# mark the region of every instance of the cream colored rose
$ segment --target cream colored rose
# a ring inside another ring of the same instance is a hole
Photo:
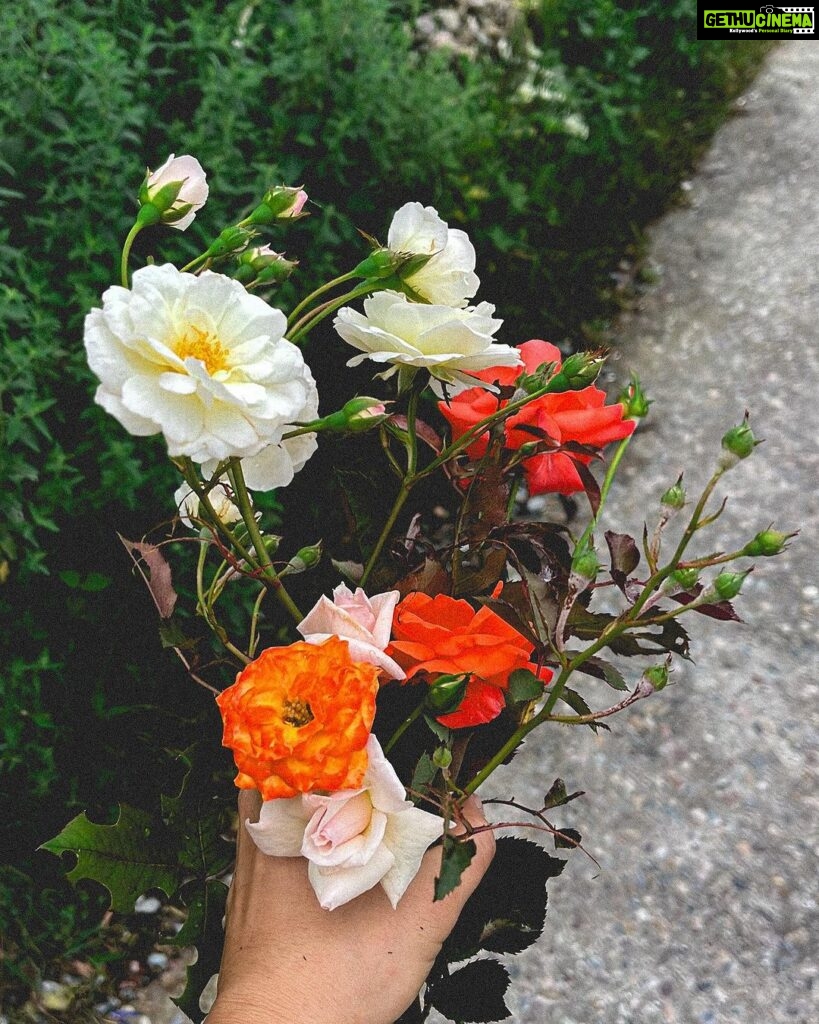
[[[368,766],[361,788],[322,795],[313,793],[263,802],[258,823],[246,822],[246,828],[261,851],[267,855],[290,857],[303,856],[309,861],[308,877],[322,907],[331,910],[346,903],[380,883],[394,908],[418,871],[427,847],[443,834],[444,819],[413,806],[407,799],[402,785],[375,737],[371,735],[367,743]]]
[[[467,299],[476,294],[480,282],[474,271],[476,262],[475,251],[465,232],[449,228],[433,207],[410,201],[395,213],[388,232],[388,248],[394,253],[430,257],[424,264],[409,273],[400,275],[411,290],[429,303],[458,307],[466,306]]]
[[[134,273],[132,288],[113,287],[104,293],[102,308],[90,311],[85,322],[85,342],[89,365],[101,381],[95,399],[133,435],[164,434],[170,456],[185,456],[209,466],[232,455],[248,460],[263,456],[247,484],[258,490],[270,489],[302,466],[315,444],[310,434],[300,444],[268,455],[268,450],[279,445],[289,424],[312,416],[317,408],[316,385],[299,349],[284,338],[285,314],[249,293],[237,282],[208,270],[197,276],[180,272],[170,264],[144,267]]]
[[[334,321],[334,328],[343,339],[363,353],[348,361],[348,366],[356,366],[365,359],[392,364],[394,369],[383,376],[389,376],[400,367],[426,368],[435,379],[449,385],[452,394],[470,386],[489,386],[469,373],[497,366],[518,366],[521,362],[518,350],[494,341],[492,336],[503,322],[493,318],[494,306],[484,303],[465,309],[411,302],[401,293],[385,289],[364,301],[364,315],[349,307],[340,309]],[[441,385],[433,381],[433,389],[441,396]]]

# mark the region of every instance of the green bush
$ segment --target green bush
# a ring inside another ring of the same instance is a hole
[[[506,340],[580,338],[584,326],[605,314],[610,270],[647,220],[667,205],[692,158],[760,57],[756,46],[695,42],[693,0],[668,5],[550,0],[527,4],[526,33],[539,52],[525,51],[525,32],[506,63],[421,52],[405,27],[425,4],[376,0],[187,0],[171,5],[140,0],[22,0],[0,6],[0,643],[3,699],[0,721],[0,855],[13,865],[0,882],[0,930],[30,971],[91,933],[101,907],[94,897],[72,901],[54,858],[32,851],[82,807],[104,819],[119,796],[136,805],[154,803],[168,776],[168,755],[154,746],[160,732],[169,750],[183,748],[204,729],[219,742],[212,703],[156,641],[155,614],[114,531],[135,538],[171,513],[175,482],[158,440],[135,442],[92,403],[93,385],[80,345],[83,315],[116,278],[118,246],[131,223],[144,164],[157,167],[170,152],[196,154],[208,171],[212,198],[187,233],[147,230],[137,239],[134,260],[189,258],[272,183],[306,184],[314,213],[273,244],[304,260],[297,285],[301,291],[364,253],[357,227],[384,237],[391,211],[411,198],[434,204],[451,223],[466,226],[478,249],[483,298],[497,302],[507,320]],[[0,971],[11,964],[0,946]]]

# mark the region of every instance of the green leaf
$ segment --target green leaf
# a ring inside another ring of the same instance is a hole
[[[424,752],[419,759],[414,770],[410,786],[410,790],[414,793],[423,792],[433,780],[439,768],[434,764],[428,752]]]
[[[228,810],[213,790],[211,773],[197,769],[197,747],[193,746],[181,754],[180,759],[188,766],[178,795],[173,797],[163,794],[161,798],[162,817],[168,827],[178,834],[180,844],[178,856],[180,865],[197,876],[202,881],[220,873],[228,867],[235,854],[235,846],[222,837],[228,829]]]
[[[539,698],[543,692],[543,684],[534,673],[527,669],[518,669],[511,673],[508,682],[507,694],[512,703],[522,703]]]
[[[504,1000],[504,995],[509,983],[509,974],[501,963],[493,959],[482,959],[470,963],[440,980],[430,991],[429,998],[433,1006],[449,1020],[460,1022],[475,1022],[479,1024],[504,1020],[509,1017],[509,1010]]]
[[[170,896],[176,891],[179,875],[179,866],[171,838],[164,828],[144,811],[122,804],[115,825],[101,825],[91,822],[84,812],[76,817],[55,837],[40,847],[58,856],[69,851],[77,857],[77,863],[66,875],[73,884],[82,879],[91,879],[105,886],[110,894],[112,910],[125,913],[132,913],[136,899],[150,889],[158,888]]]
[[[442,847],[442,859],[440,873],[435,880],[434,897],[435,901],[441,900],[456,888],[460,883],[461,875],[471,862],[476,852],[476,846],[473,840],[461,841],[450,835],[444,835]]]
[[[561,699],[578,715],[584,716],[592,713],[590,707],[583,697],[577,692],[567,687],[566,687],[561,695]],[[593,721],[586,724],[595,732],[599,729],[603,729],[608,731],[609,727],[601,722]]]
[[[202,1013],[199,1007],[199,998],[208,981],[219,969],[224,938],[222,923],[225,912],[228,889],[221,881],[209,880],[188,902],[188,917],[183,927],[171,941],[175,946],[196,946],[197,958],[195,963],[187,967],[185,989],[179,997],[173,998],[176,1005],[194,1021],[201,1019]]]
[[[449,963],[467,959],[482,949],[498,953],[517,953],[534,943],[542,932],[547,906],[547,881],[563,872],[566,861],[552,856],[536,843],[516,837],[502,837],[497,841],[496,854],[487,872],[470,898],[456,925],[443,947],[443,954]]]
[[[429,715],[424,715],[424,720],[429,728],[442,743],[448,745],[451,739],[451,730],[439,722],[433,717]]]

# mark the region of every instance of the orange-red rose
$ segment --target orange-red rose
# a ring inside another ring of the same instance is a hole
[[[485,605],[477,613],[468,602],[443,595],[433,597],[414,591],[397,606],[393,621],[393,641],[387,651],[411,678],[419,673],[469,675],[463,700],[456,711],[437,717],[441,723],[452,728],[474,726],[494,719],[503,710],[509,675],[516,669],[526,668],[537,671],[530,661],[534,645]],[[551,671],[542,668],[540,678],[546,683],[551,677]]]
[[[630,435],[635,427],[634,421],[625,418],[622,404],[605,405],[605,392],[593,386],[581,390],[546,395],[528,404],[518,413],[505,421],[505,447],[516,450],[528,442],[537,441],[542,435],[526,428],[536,428],[558,443],[574,442],[599,448]],[[577,468],[577,462],[588,464],[591,457],[576,453],[546,452],[528,457],[523,464],[529,495],[551,492],[567,494],[584,489]],[[454,440],[498,409],[498,399],[484,389],[473,388],[462,392],[448,403],[440,402],[439,409],[451,425]],[[555,362],[560,368],[561,354],[555,346],[544,341],[532,340],[518,346],[527,373],[532,373],[542,363]],[[484,380],[513,385],[521,369],[498,367],[473,374]],[[486,451],[488,436],[483,434],[465,450],[472,459],[480,458]]]
[[[259,788],[264,800],[295,796],[299,793],[357,788],[361,785],[367,766],[366,746],[374,717],[379,671],[376,666],[352,661],[347,643],[334,637],[319,645],[298,642],[286,647],[268,649],[240,672],[235,683],[216,697],[224,722],[223,744],[232,749],[238,770],[236,785],[241,789]]]

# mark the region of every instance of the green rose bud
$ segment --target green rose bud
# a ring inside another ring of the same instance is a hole
[[[295,219],[306,215],[302,211],[308,197],[306,192],[300,187],[274,186],[267,191],[260,204],[250,215],[247,220],[250,224],[265,226],[270,225],[280,220]]]
[[[551,380],[551,392],[561,392],[573,390],[580,390],[594,383],[605,361],[605,353],[601,350],[571,354],[565,359],[560,370]]]
[[[629,385],[622,391],[617,400],[624,408],[624,417],[631,419],[644,418],[648,413],[652,400],[648,399],[643,391],[638,377],[632,373]]]
[[[573,556],[571,569],[573,575],[585,581],[593,582],[600,570],[600,563],[596,553],[592,547],[585,545],[576,549]]]
[[[432,757],[432,761],[438,768],[445,769],[449,767],[452,761],[452,752],[448,747],[440,746],[434,750]]]
[[[255,232],[250,229],[237,226],[232,226],[224,229],[216,239],[210,245],[207,250],[206,255],[211,258],[218,259],[240,252],[245,249],[251,239],[255,236]]]
[[[751,570],[736,573],[725,571],[718,575],[709,591],[713,591],[716,596],[719,600],[730,600],[738,595],[745,579]]]
[[[768,557],[777,555],[786,549],[788,540],[797,535],[796,532],[787,534],[768,528],[767,530],[759,532],[742,550],[741,554],[750,557]]]
[[[393,276],[405,261],[401,255],[393,252],[386,248],[377,248],[354,268],[353,273],[357,276],[368,279],[381,279]]]
[[[680,476],[675,484],[668,488],[661,497],[661,504],[672,510],[677,511],[684,507],[686,499],[686,494],[682,484],[682,476]]]
[[[650,667],[645,670],[642,677],[656,692],[660,691],[667,685],[669,678],[669,668],[668,663]]]
[[[748,423],[749,417],[747,411],[742,424],[730,429],[723,437],[721,442],[723,451],[720,463],[723,468],[728,469],[749,456],[761,441],[756,439]]]
[[[322,558],[322,542],[320,541],[314,545],[309,545],[302,548],[291,558],[280,574],[281,575],[300,573],[308,570],[316,566]]]
[[[449,713],[457,709],[463,699],[469,674],[459,674],[455,675],[442,675],[429,687],[426,699],[427,705],[434,710],[436,714],[442,714]]]
[[[699,570],[692,567],[686,568],[679,568],[671,573],[670,579],[685,591],[690,591],[695,587],[699,579]]]

